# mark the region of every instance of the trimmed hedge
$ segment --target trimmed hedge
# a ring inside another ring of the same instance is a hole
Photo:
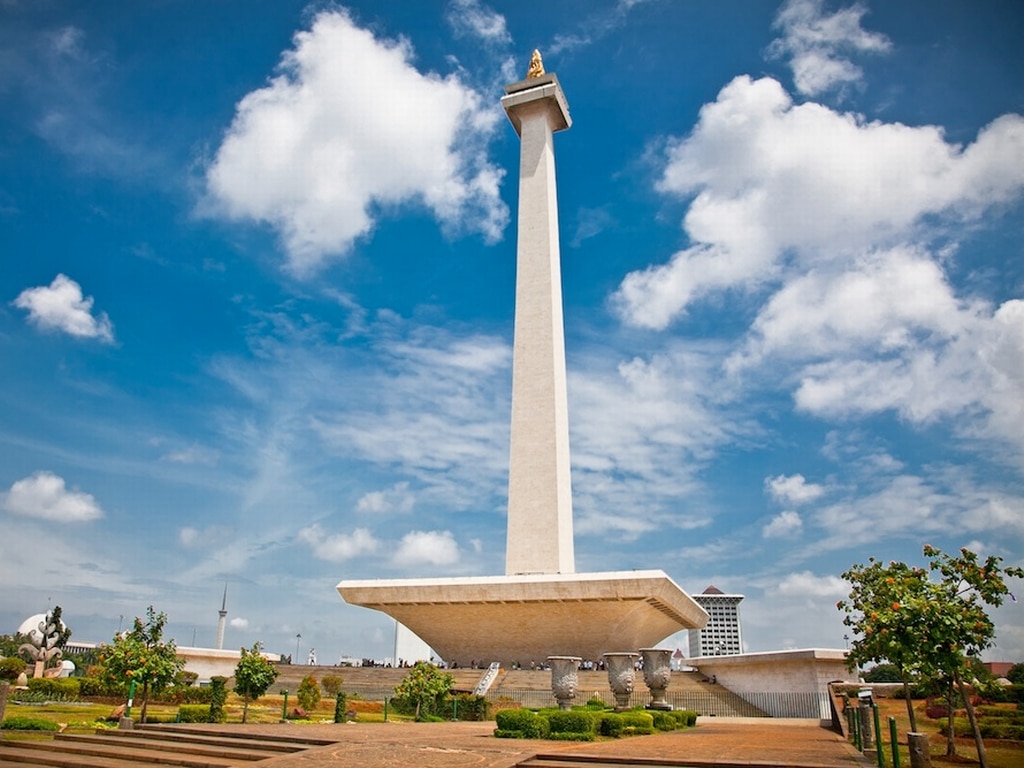
[[[622,735],[626,736],[635,735],[646,735],[654,732],[654,717],[648,712],[633,710],[622,714],[623,724]]]
[[[177,721],[181,723],[205,723],[212,722],[210,706],[203,704],[183,704],[179,706]]]
[[[28,682],[28,689],[30,693],[44,696],[54,700],[72,701],[78,699],[80,691],[79,679],[74,678],[30,678]]]
[[[59,725],[55,722],[46,719],[23,716],[12,716],[4,719],[0,725],[0,729],[7,730],[46,731],[59,731]]]
[[[549,724],[547,719],[528,709],[509,709],[500,711],[496,715],[496,725],[495,736],[502,738],[546,738],[549,733]]]

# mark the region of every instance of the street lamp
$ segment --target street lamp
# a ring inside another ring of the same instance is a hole
[[[301,639],[301,633],[297,633],[296,638],[296,642],[295,659],[298,660],[299,648],[299,642]],[[293,664],[298,662],[293,660]]]

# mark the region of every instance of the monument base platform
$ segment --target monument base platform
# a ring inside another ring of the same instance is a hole
[[[392,617],[418,635],[448,663],[499,662],[503,665],[540,663],[548,656],[569,655],[596,660],[604,653],[652,647],[679,630],[704,627],[708,617],[705,610],[660,570],[396,580],[344,580],[336,586],[345,602],[378,610]]]

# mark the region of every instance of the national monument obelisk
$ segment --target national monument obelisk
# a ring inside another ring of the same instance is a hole
[[[653,646],[679,630],[704,627],[708,614],[661,570],[575,574],[567,395],[553,134],[572,125],[567,103],[556,75],[544,73],[539,54],[535,51],[526,79],[506,86],[502,104],[521,141],[509,487],[505,576],[390,580],[343,580],[336,587],[346,602],[382,611],[408,627],[447,661],[487,660],[504,663],[538,661],[555,654],[597,659],[603,652],[632,650]]]

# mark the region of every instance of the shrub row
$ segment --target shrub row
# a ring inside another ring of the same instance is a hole
[[[55,731],[59,730],[59,725],[55,722],[46,719],[23,716],[12,716],[4,719],[0,725],[0,729],[7,730]]]
[[[657,711],[633,710],[621,713],[599,712],[589,707],[584,709],[562,710],[543,710],[536,712],[526,709],[508,709],[497,712],[495,736],[502,738],[546,738],[560,740],[590,741],[597,735],[615,738],[626,736],[649,734],[656,730],[669,731],[692,726],[696,723],[697,713],[689,710]]]
[[[1000,717],[993,720],[979,719],[979,729],[983,738],[1013,740],[1024,741],[1024,724],[1008,722]],[[968,717],[954,717],[954,735],[958,737],[972,737],[972,731]],[[948,732],[948,720],[940,725],[940,732],[945,736]]]

